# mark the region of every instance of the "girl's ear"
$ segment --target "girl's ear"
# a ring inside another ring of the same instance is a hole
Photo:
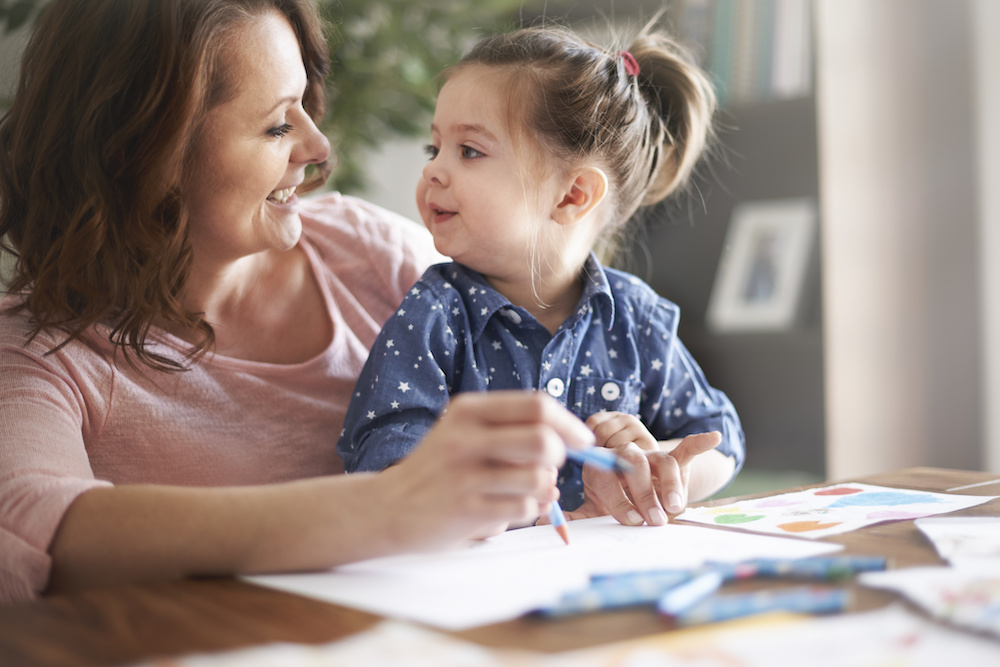
[[[603,200],[607,193],[608,181],[606,174],[601,169],[594,167],[584,167],[573,172],[567,188],[553,212],[553,219],[562,224],[572,224],[583,218],[593,211]]]

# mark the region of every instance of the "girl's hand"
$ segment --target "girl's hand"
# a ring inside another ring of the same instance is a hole
[[[610,411],[603,411],[591,415],[584,423],[594,431],[597,446],[601,446],[616,449],[633,443],[645,452],[655,451],[659,449],[658,443],[638,417],[625,413]]]
[[[688,436],[677,442],[658,443],[636,417],[619,413],[596,413],[586,423],[594,429],[598,442],[615,450],[616,454],[632,466],[632,471],[622,476],[588,466],[583,467],[583,481],[587,499],[576,511],[566,513],[568,519],[575,519],[612,514],[621,524],[638,525],[644,522],[654,526],[666,524],[668,514],[675,515],[683,511],[688,499],[691,466],[696,457],[715,448],[721,441],[721,434],[716,431]],[[719,456],[720,462],[729,459]]]

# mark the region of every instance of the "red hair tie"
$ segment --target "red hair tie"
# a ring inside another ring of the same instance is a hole
[[[617,51],[617,56],[621,57],[624,63],[624,68],[627,74],[633,76],[638,76],[640,69],[639,65],[633,55],[627,50]]]

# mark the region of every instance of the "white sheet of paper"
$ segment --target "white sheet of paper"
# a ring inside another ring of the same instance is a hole
[[[594,574],[698,567],[706,561],[734,562],[754,558],[799,558],[839,551],[840,545],[675,524],[633,527],[623,526],[609,516],[570,522],[570,545],[564,545],[551,526],[539,526],[510,531],[468,548],[430,554],[408,555],[369,560],[318,573],[247,576],[250,582],[395,618],[406,619],[449,630],[461,630],[512,619],[557,600],[563,593],[585,586]]]
[[[916,519],[915,524],[935,546],[939,556],[953,564],[961,564],[967,562],[975,562],[981,559],[993,559],[1000,563],[1000,517],[935,517]]]
[[[922,567],[906,568],[881,572],[865,572],[858,579],[866,586],[891,590],[903,595],[938,619],[963,627],[990,633],[1000,639],[1000,559],[982,559],[958,566]]]

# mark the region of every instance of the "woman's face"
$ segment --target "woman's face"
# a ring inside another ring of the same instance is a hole
[[[303,182],[307,164],[325,161],[331,146],[301,105],[307,79],[296,35],[284,15],[271,11],[253,19],[234,34],[221,58],[236,95],[209,111],[194,151],[193,167],[187,175],[184,198],[190,214],[189,233],[196,261],[225,262],[266,250],[287,250],[296,244],[302,231],[295,188]]]

